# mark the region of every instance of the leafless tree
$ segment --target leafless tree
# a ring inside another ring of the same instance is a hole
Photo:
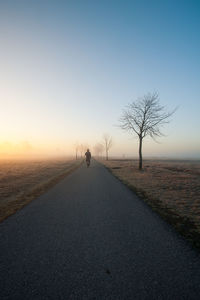
[[[80,148],[80,146],[78,142],[76,142],[74,146],[75,147],[75,151],[76,161],[78,158],[78,152]]]
[[[98,156],[102,155],[104,148],[104,147],[101,143],[97,143],[94,147],[94,153]]]
[[[163,135],[160,130],[160,129],[164,124],[169,123],[169,119],[175,111],[176,109],[170,112],[166,112],[166,108],[160,105],[159,101],[159,97],[158,93],[149,93],[140,98],[139,98],[134,102],[130,103],[124,110],[122,115],[120,119],[120,127],[124,130],[129,131],[134,134],[138,135],[139,141],[139,169],[142,170],[142,146],[143,138],[149,135],[151,137],[154,139]]]
[[[83,153],[85,149],[85,146],[82,144],[80,144],[79,148],[81,156],[81,159],[83,157]]]
[[[110,149],[113,145],[113,141],[111,136],[107,134],[104,134],[103,137],[103,142],[106,154],[106,160],[108,160],[108,153]]]

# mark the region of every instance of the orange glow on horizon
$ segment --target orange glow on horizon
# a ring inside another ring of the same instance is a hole
[[[71,146],[67,145],[60,145],[56,143],[47,143],[43,144],[39,143],[35,143],[33,144],[26,140],[23,140],[18,142],[4,141],[0,141],[0,159],[29,159],[42,158],[42,159],[54,157],[63,157],[73,155],[73,149]]]

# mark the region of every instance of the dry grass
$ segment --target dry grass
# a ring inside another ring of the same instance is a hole
[[[0,222],[6,218],[10,215],[14,213],[25,205],[29,202],[43,193],[53,186],[79,166],[83,160],[73,161],[75,160],[60,160],[38,161],[10,161],[0,161]]]
[[[167,160],[144,160],[144,169],[141,171],[138,170],[138,162],[135,160],[111,160],[109,161],[104,161],[105,166],[116,176],[133,190],[141,197],[156,211],[166,220],[171,224],[183,235],[189,240],[198,248],[200,249],[200,161],[189,161]]]

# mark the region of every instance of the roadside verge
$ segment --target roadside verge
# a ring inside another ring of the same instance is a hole
[[[49,178],[47,176],[47,180],[39,183],[35,183],[30,189],[17,195],[13,200],[9,201],[5,201],[1,203],[0,210],[0,222],[1,222],[22,208],[33,200],[46,192],[67,176],[77,169],[83,164],[83,160],[78,160],[80,161],[75,161],[68,165],[67,166],[62,172],[57,173]]]
[[[195,175],[192,169],[191,170],[187,169],[188,172],[180,171],[180,162],[178,170],[174,162],[169,164],[173,164],[173,170],[172,166],[165,162],[147,161],[145,169],[140,172],[134,163],[129,161],[112,160],[108,161],[98,161],[101,163],[117,178],[136,194],[167,222],[171,225],[196,248],[200,251],[200,225],[199,220],[200,216],[198,210],[199,186],[198,182],[199,178],[199,174]]]

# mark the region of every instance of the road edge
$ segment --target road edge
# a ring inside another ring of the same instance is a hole
[[[182,217],[168,207],[163,207],[161,201],[156,200],[156,205],[155,203],[155,199],[152,198],[148,196],[148,195],[144,190],[138,189],[131,184],[125,180],[117,176],[112,170],[112,169],[107,166],[102,162],[98,162],[104,167],[116,178],[133,192],[146,204],[165,221],[174,228],[176,232],[180,234],[189,244],[193,249],[198,251],[199,253],[200,251],[200,235],[197,231],[196,233],[194,226],[190,220]],[[182,226],[177,226],[177,219],[182,223]]]
[[[1,207],[0,223],[2,222],[10,216],[14,214],[19,210],[21,209],[35,199],[45,193],[51,188],[55,186],[57,184],[62,180],[72,173],[82,165],[84,161],[82,160],[80,163],[76,164],[75,163],[69,166],[69,168],[64,172],[56,176],[37,186],[25,194],[21,196],[19,196],[13,201],[7,204],[2,208]]]

